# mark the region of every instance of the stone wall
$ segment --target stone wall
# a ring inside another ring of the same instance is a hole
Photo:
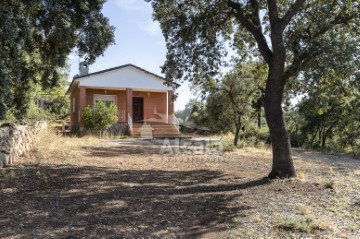
[[[30,151],[38,139],[38,135],[40,131],[47,128],[47,122],[37,122],[32,125],[22,125],[18,126],[7,124],[0,127],[0,168],[9,165],[13,165],[18,157],[23,155]]]

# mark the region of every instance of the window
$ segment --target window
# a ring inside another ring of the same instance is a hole
[[[94,104],[98,102],[98,101],[102,101],[107,105],[105,106],[110,106],[111,103],[112,105],[112,103],[116,105],[116,96],[114,95],[94,95]]]

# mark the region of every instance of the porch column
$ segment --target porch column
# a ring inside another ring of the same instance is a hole
[[[131,88],[127,88],[126,91],[126,117],[127,121],[129,120],[128,117],[129,113],[132,118],[133,118],[133,107],[132,109],[133,101],[132,103],[133,99],[133,93]]]
[[[80,86],[79,89],[78,106],[78,117],[77,121],[80,123],[82,119],[83,113],[86,106],[86,87],[82,86]]]
[[[167,123],[168,125],[169,121],[169,94],[167,90],[166,95],[166,119],[165,123]]]
[[[173,90],[169,90],[167,93],[168,97],[167,98],[167,110],[170,121],[171,124],[173,122],[174,114],[174,94]]]

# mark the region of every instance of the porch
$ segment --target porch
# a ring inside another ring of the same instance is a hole
[[[118,115],[119,123],[127,123],[133,136],[134,135],[138,135],[142,128],[138,126],[143,124],[170,125],[174,125],[177,135],[179,132],[178,123],[174,113],[173,90],[156,90],[134,89],[130,88],[122,89],[114,89],[108,88],[106,89],[81,86],[71,94],[71,126],[77,126],[82,127],[81,120],[85,107],[94,105],[98,101],[103,101],[107,104],[114,103],[118,108]],[[165,129],[170,129],[167,125],[166,127],[155,127],[158,128],[162,128],[162,134],[166,135]],[[136,132],[132,132],[134,128],[136,128]],[[175,131],[171,130],[173,136]]]

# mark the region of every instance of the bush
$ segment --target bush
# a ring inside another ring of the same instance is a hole
[[[84,127],[86,130],[93,131],[100,133],[103,131],[108,129],[114,124],[118,121],[117,110],[117,106],[113,104],[106,106],[106,104],[102,101],[97,101],[93,107],[89,106],[86,107],[84,111],[83,117],[83,121]]]
[[[260,129],[259,128],[257,135],[256,145],[261,142],[265,143],[266,144],[271,144],[271,138],[270,133],[268,127],[264,127]]]
[[[360,139],[357,139],[353,145],[352,146],[352,151],[354,156],[356,157],[360,157]]]
[[[306,135],[302,134],[303,133],[293,132],[289,132],[290,136],[290,140],[291,144],[292,147],[296,147],[299,148],[304,146],[306,142]]]
[[[316,230],[327,230],[330,228],[327,224],[320,221],[317,221],[311,218],[290,217],[288,218],[279,218],[277,227],[281,228],[282,229],[292,231],[296,231],[310,233]]]
[[[31,123],[37,121],[47,121],[51,120],[51,114],[47,111],[43,109],[38,107],[34,102],[30,102],[26,118],[25,123]]]
[[[224,153],[225,152],[233,152],[235,147],[234,144],[233,140],[231,139],[225,139],[221,141],[223,148]]]

